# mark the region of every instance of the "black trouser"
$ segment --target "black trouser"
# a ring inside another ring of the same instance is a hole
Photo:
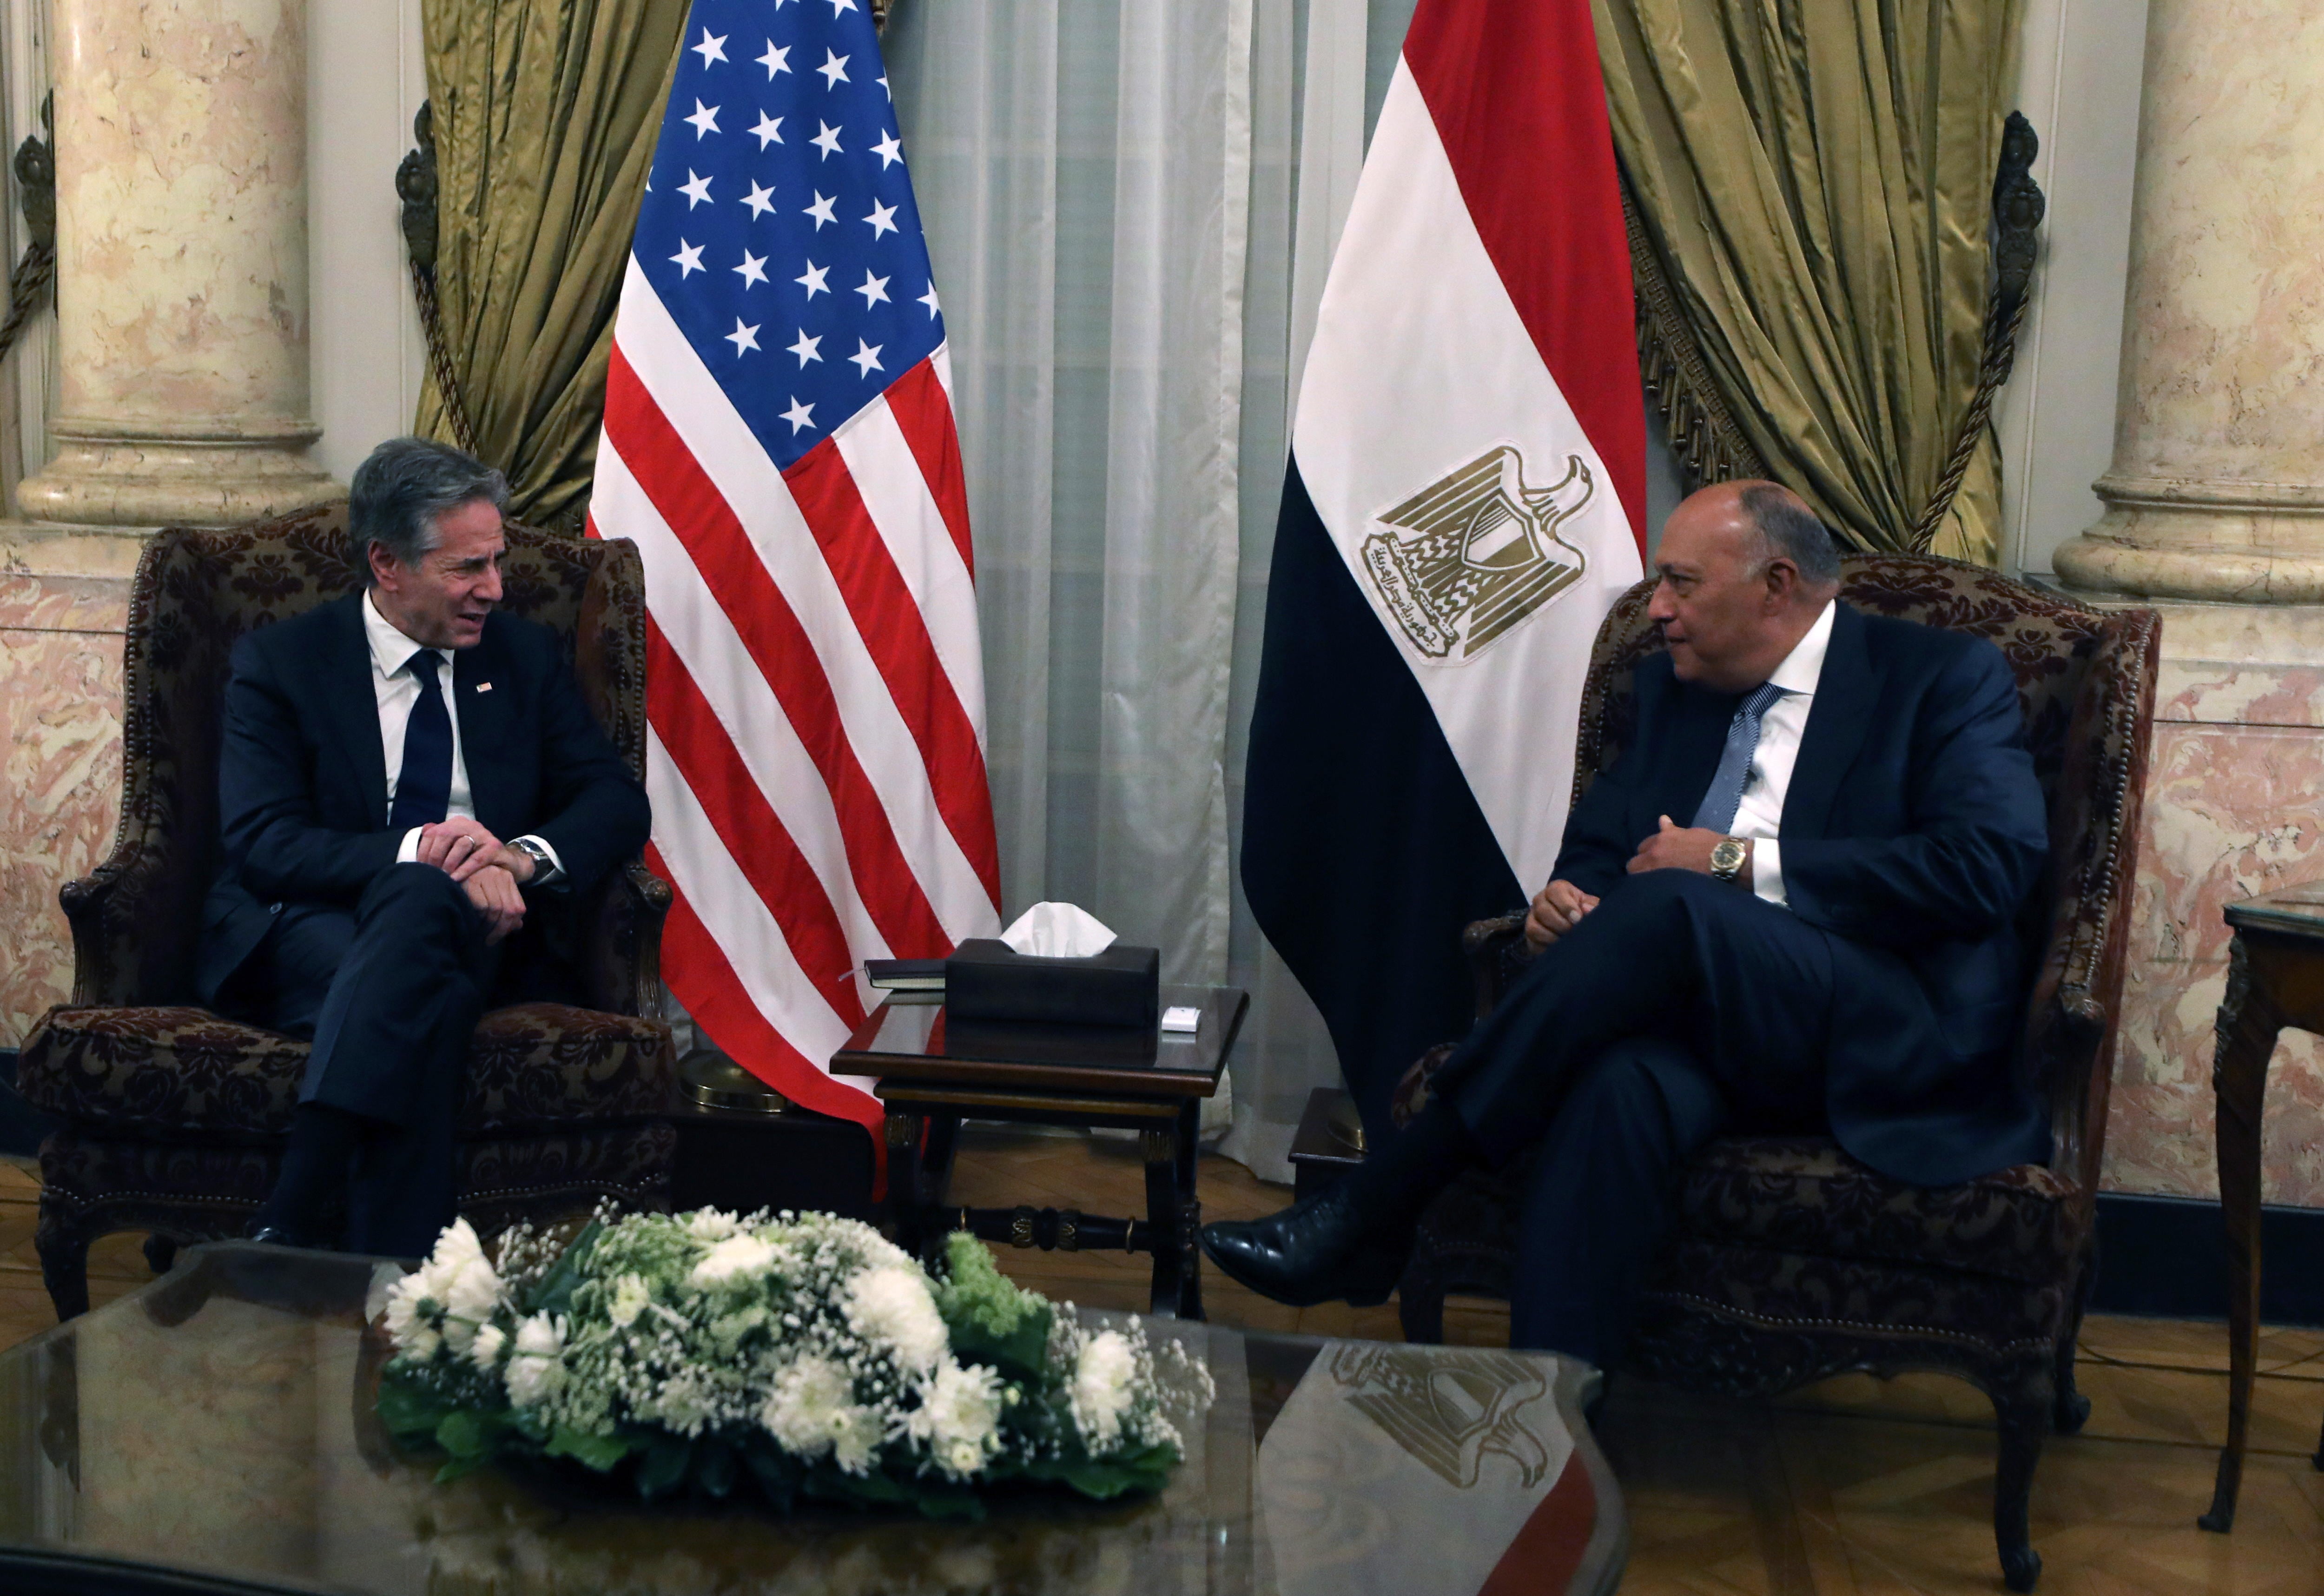
[[[1797,1131],[1821,1127],[1835,964],[1847,967],[1856,950],[1743,890],[1694,872],[1668,869],[1624,881],[1575,929],[1532,962],[1491,1016],[1476,1028],[1437,1079],[1479,1145],[1497,1165],[1531,1150],[1512,1309],[1512,1345],[1563,1352],[1604,1367],[1618,1352],[1654,1257],[1668,1234],[1676,1167],[1720,1131]]]
[[[263,1024],[314,1041],[299,1099],[359,1116],[365,1126],[348,1179],[346,1245],[350,1250],[399,1256],[423,1255],[455,1213],[455,1127],[464,1089],[466,1052],[500,967],[500,948],[485,944],[486,921],[444,871],[415,863],[394,865],[374,880],[353,911],[327,906],[288,904],[245,969],[245,1002]]]

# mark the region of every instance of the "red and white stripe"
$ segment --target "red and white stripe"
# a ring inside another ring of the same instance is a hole
[[[645,565],[649,614],[647,783],[655,821],[648,863],[676,889],[662,963],[672,993],[733,1058],[805,1107],[875,1124],[881,1114],[863,1081],[830,1075],[829,1060],[867,1013],[859,966],[869,957],[935,957],[998,927],[998,855],[984,763],[983,692],[965,494],[941,347],[783,472],[778,470],[632,260],[618,311],[591,513],[591,535],[632,538]]]

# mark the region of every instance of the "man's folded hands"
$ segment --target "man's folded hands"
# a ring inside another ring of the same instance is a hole
[[[533,872],[533,860],[520,851],[509,848],[473,817],[454,816],[421,827],[417,861],[445,870],[465,890],[470,902],[484,915],[488,924],[487,942],[497,943],[521,927],[527,909],[519,885]]]

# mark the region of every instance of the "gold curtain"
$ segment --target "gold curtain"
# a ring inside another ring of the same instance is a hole
[[[1826,521],[1869,549],[1904,549],[1932,498],[1978,389],[1988,292],[1987,231],[1995,176],[2014,80],[2020,0],[1593,0],[1616,143],[1631,203],[1644,314],[1651,324],[1659,297],[1692,346],[1662,350],[1665,380],[1709,385],[1687,420],[1699,445],[1727,430],[1729,467],[1759,467],[1801,493]],[[1998,451],[1987,429],[1933,542],[1934,551],[1993,566],[2000,554]]]
[[[438,291],[447,358],[475,428],[480,455],[509,475],[514,516],[530,523],[577,527],[595,464],[615,302],[687,10],[687,0],[424,0],[423,24],[438,160]],[[414,424],[420,434],[451,440],[442,396],[430,372]]]

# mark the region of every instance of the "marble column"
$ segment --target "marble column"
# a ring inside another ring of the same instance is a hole
[[[2213,1195],[2212,1020],[2226,979],[2226,902],[2324,876],[2324,826],[2315,797],[2324,787],[2324,14],[2304,0],[2150,0],[2114,463],[2094,488],[2107,508],[2098,522],[2056,551],[2055,571],[2070,591],[2093,603],[2153,604],[2163,615],[2159,687],[2107,1159],[2109,1189],[2189,1197]],[[2315,1038],[2287,1032],[2273,1064],[2263,1158],[2267,1201],[2324,1208],[2324,1051]]]
[[[54,461],[19,487],[18,506],[29,520],[92,525],[229,524],[321,501],[340,491],[303,453],[319,433],[309,416],[306,200],[306,7],[303,0],[53,0],[60,399],[50,433],[60,447]]]
[[[2108,508],[2100,521],[2056,552],[2057,574],[2073,587],[2169,599],[2290,604],[2324,603],[2324,14],[2306,0],[2150,0],[2129,275],[2114,462],[2094,488]]]

